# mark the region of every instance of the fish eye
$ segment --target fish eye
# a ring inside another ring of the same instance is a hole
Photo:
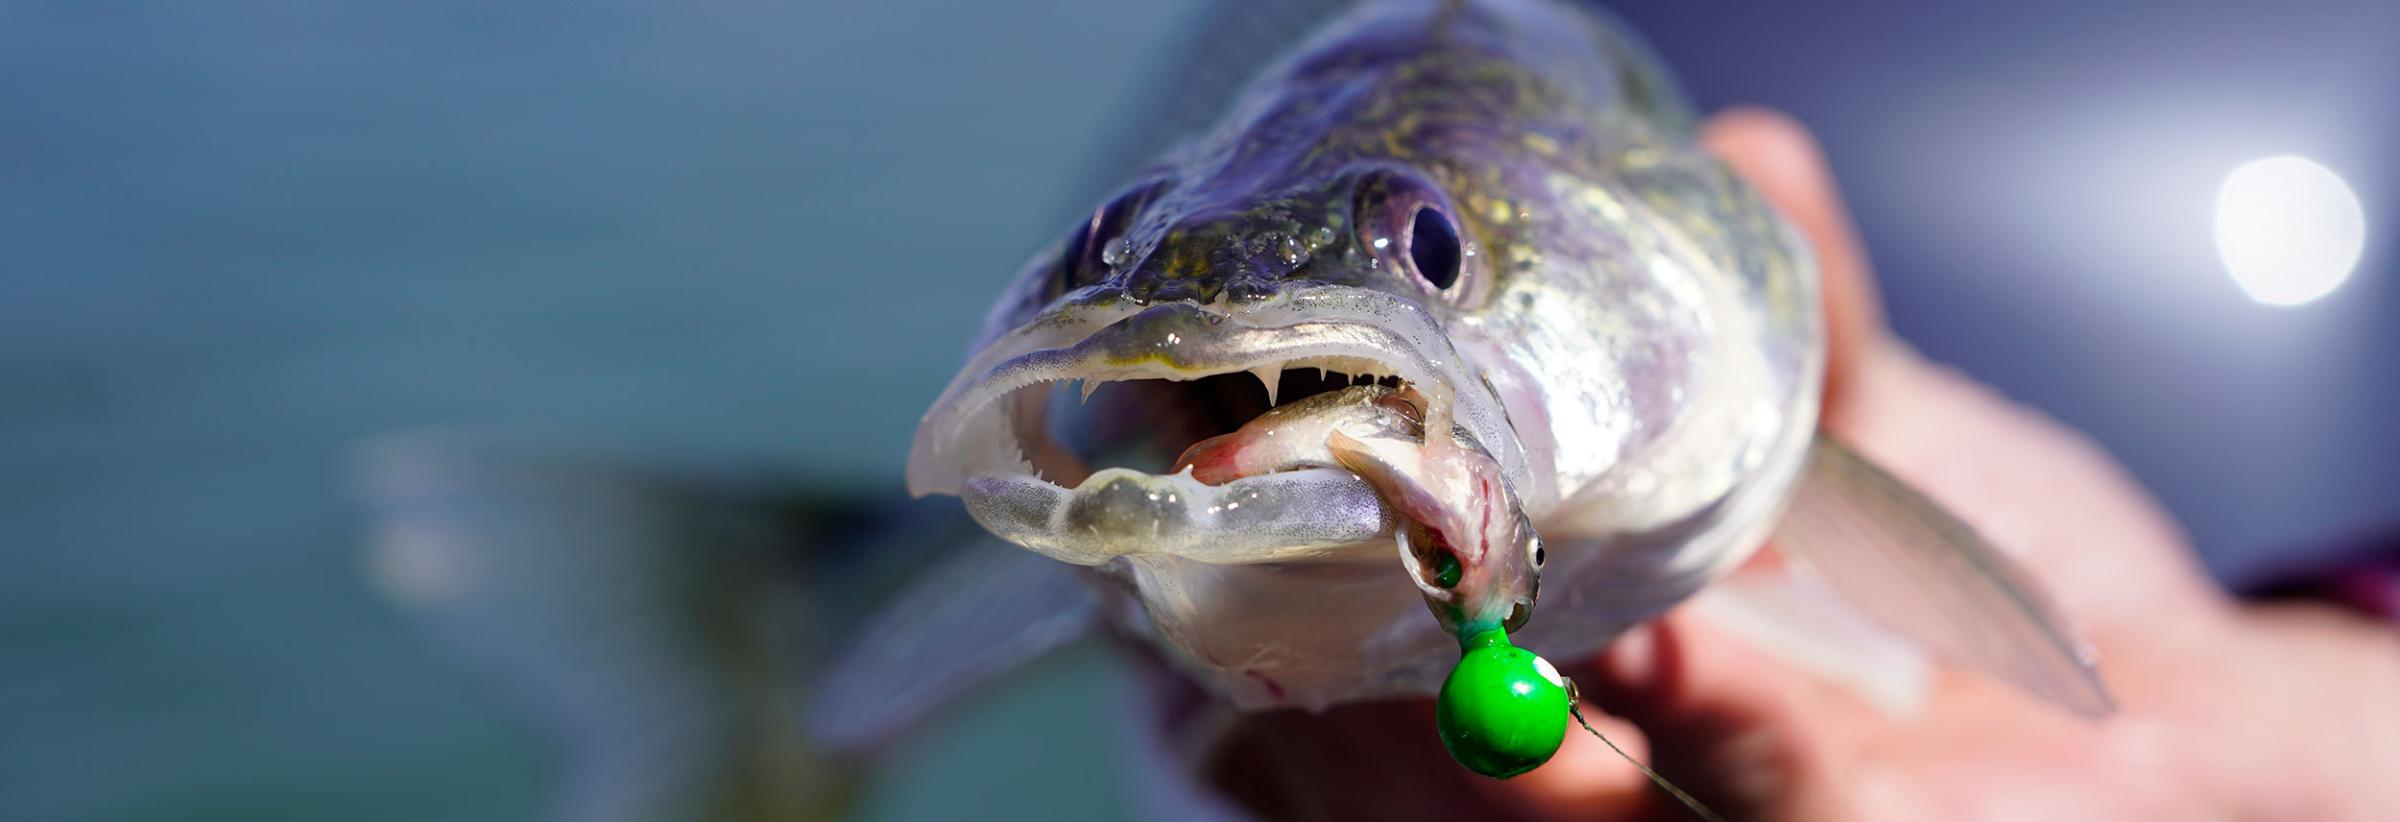
[[[1447,215],[1432,206],[1419,206],[1415,211],[1410,227],[1407,250],[1417,274],[1436,289],[1448,290],[1458,281],[1463,260],[1461,242],[1456,228]]]
[[[1466,227],[1459,222],[1448,199],[1437,183],[1403,170],[1378,170],[1363,175],[1355,193],[1352,208],[1357,224],[1357,240],[1366,252],[1398,276],[1416,279],[1419,287],[1462,307],[1478,305],[1483,291],[1478,272],[1469,270],[1473,265]]]
[[[1537,539],[1532,542],[1530,550],[1530,558],[1532,566],[1535,570],[1542,569],[1546,559],[1546,550],[1542,542]]]

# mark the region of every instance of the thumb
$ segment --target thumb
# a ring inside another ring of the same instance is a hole
[[[1622,636],[1578,680],[1588,704],[1639,727],[1651,750],[1650,761],[1656,771],[1719,813],[1734,818],[1783,815],[1833,800],[1810,794],[1814,787],[1830,784],[1843,752],[1856,749],[1854,735],[1879,720],[1858,702],[1754,649],[1747,638],[1712,621],[1703,611],[1687,605]]]

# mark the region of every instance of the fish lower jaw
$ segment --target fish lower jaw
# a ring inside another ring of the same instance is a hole
[[[1111,467],[1092,474],[1071,489],[1027,475],[984,475],[968,479],[960,492],[969,514],[989,532],[1017,545],[1066,562],[1093,567],[1126,556],[1176,557],[1213,564],[1286,563],[1389,542],[1398,522],[1375,490],[1353,474],[1336,469],[1304,469],[1242,479],[1215,486],[1200,483],[1185,472],[1163,475]]]

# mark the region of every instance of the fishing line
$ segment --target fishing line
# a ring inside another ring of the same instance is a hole
[[[1570,686],[1569,711],[1578,724],[1639,770],[1656,785],[1668,793],[1700,817],[1708,822],[1727,822],[1724,818],[1714,812],[1643,763],[1632,757],[1593,727],[1580,713],[1579,702]]]

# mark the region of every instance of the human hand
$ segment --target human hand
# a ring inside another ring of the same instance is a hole
[[[2084,438],[1958,375],[1923,361],[1883,328],[1870,275],[1822,159],[1803,130],[1778,114],[1740,109],[1712,119],[1703,140],[1803,228],[1820,253],[1832,346],[1825,425],[1948,507],[2028,566],[2095,645],[2122,711],[2101,723],[2086,723],[1972,674],[1943,672],[1917,715],[1892,718],[1770,659],[1690,608],[1680,609],[1614,645],[1588,676],[1585,694],[1618,719],[1618,733],[1651,752],[1659,770],[1736,817],[1846,818],[2348,818],[2400,807],[2390,773],[2400,762],[2400,638],[2376,625],[2321,607],[2248,608],[2225,598],[2196,566],[2184,537],[2124,471]],[[1501,792],[1539,811],[1614,813],[1660,805],[1611,753],[1585,743]]]
[[[2400,635],[2325,606],[2248,607],[2225,597],[2196,565],[2184,536],[2126,473],[2083,437],[1917,355],[1885,329],[1868,266],[1819,151],[1800,126],[1774,113],[1743,108],[1711,118],[1702,139],[1799,226],[1815,247],[1825,280],[1830,355],[1824,424],[1862,452],[1944,504],[2026,565],[2097,648],[2121,712],[2099,723],[2086,722],[1974,674],[1941,671],[1920,711],[1894,718],[1779,662],[1698,609],[1682,607],[1627,635],[1591,664],[1570,667],[1602,732],[1729,818],[1875,819],[1978,818],[2363,818],[2400,809]],[[1313,717],[1263,716],[1236,729],[1210,777],[1249,807],[1286,817],[1679,818],[1687,813],[1595,739],[1575,731],[1550,764],[1506,783],[1477,779],[1448,763],[1431,736],[1429,705],[1363,705]]]

